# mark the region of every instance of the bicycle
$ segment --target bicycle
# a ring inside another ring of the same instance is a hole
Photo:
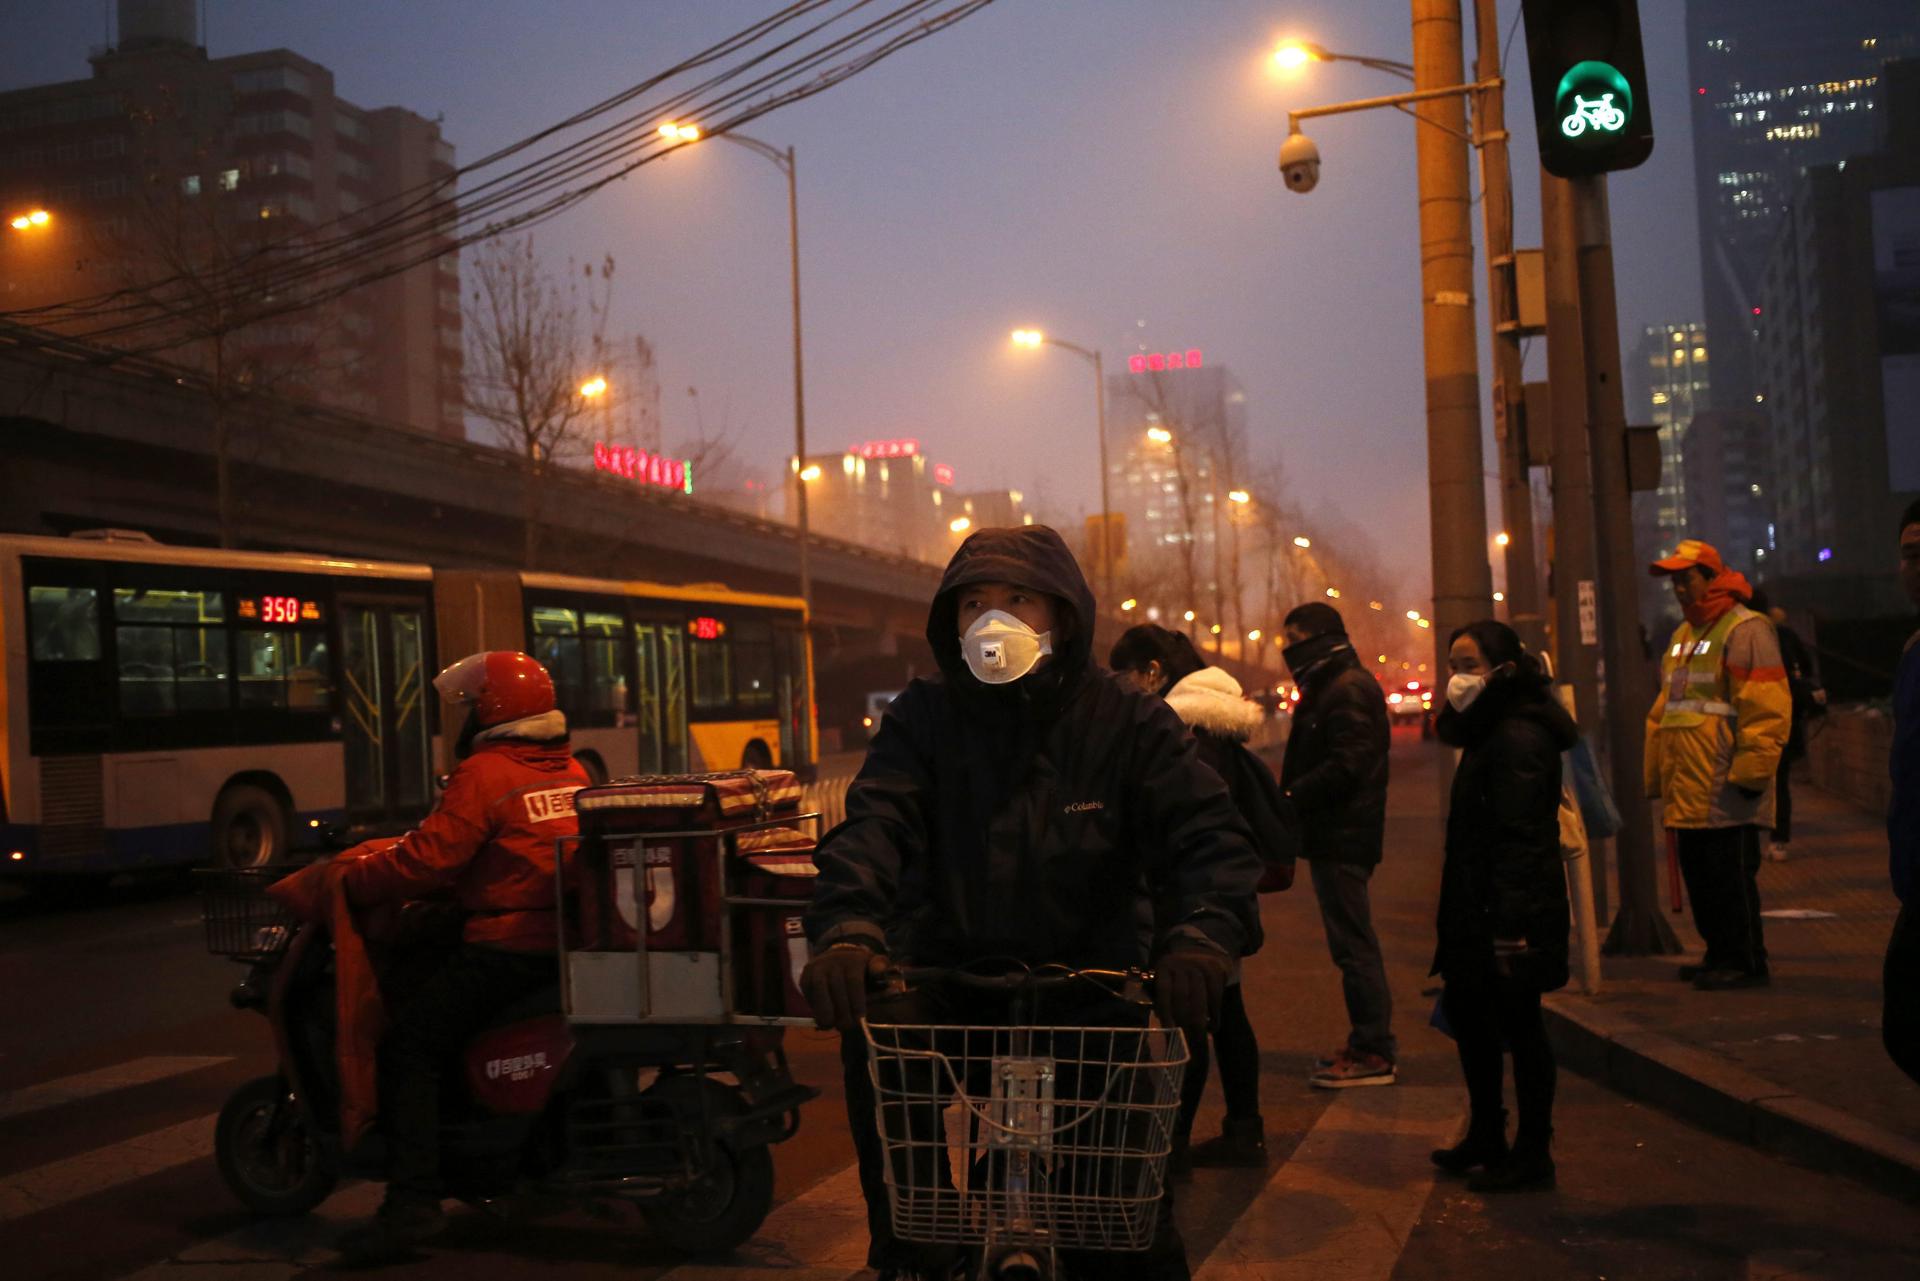
[[[1593,100],[1574,95],[1574,110],[1561,121],[1561,129],[1566,138],[1577,138],[1591,125],[1596,131],[1615,132],[1624,126],[1626,118],[1624,111],[1613,103],[1613,93],[1606,93]]]
[[[898,995],[946,984],[967,995],[1009,997],[1005,1024],[862,1022],[894,1233],[901,1241],[958,1247],[967,1252],[968,1277],[984,1281],[1054,1281],[1063,1251],[1145,1252],[1155,1240],[1188,1052],[1182,1031],[1152,1024],[1149,972],[1043,966],[987,976],[967,969],[911,968],[900,971]],[[1099,1014],[1119,1010],[1140,1020],[1132,1025],[1041,1024],[1037,1018],[1041,995],[1079,984],[1091,985]]]

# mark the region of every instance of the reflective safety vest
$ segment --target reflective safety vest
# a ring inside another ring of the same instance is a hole
[[[1674,641],[1665,660],[1666,702],[1660,724],[1662,730],[1698,728],[1712,718],[1735,719],[1737,710],[1726,698],[1725,663],[1727,640],[1737,626],[1760,616],[1737,603],[1712,625],[1704,636],[1695,637],[1690,626],[1684,636]]]

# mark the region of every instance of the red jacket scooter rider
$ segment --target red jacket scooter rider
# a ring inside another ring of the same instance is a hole
[[[371,848],[341,871],[349,901],[358,907],[449,893],[468,913],[462,944],[396,1014],[383,1044],[382,1115],[392,1151],[386,1198],[375,1219],[343,1237],[340,1248],[352,1259],[369,1262],[403,1253],[443,1226],[439,1158],[439,1076],[441,1068],[493,1011],[557,981],[556,840],[577,832],[573,794],[590,781],[571,754],[565,717],[557,708],[552,680],[542,665],[524,653],[497,651],[474,654],[446,668],[433,683],[444,698],[471,708],[457,744],[458,762],[434,811],[415,829],[388,846]]]

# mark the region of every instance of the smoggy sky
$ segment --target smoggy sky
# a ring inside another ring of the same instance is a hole
[[[1068,354],[1015,352],[1007,331],[1031,323],[1121,359],[1132,350],[1200,347],[1245,383],[1254,449],[1281,462],[1288,496],[1325,520],[1364,529],[1416,601],[1426,595],[1428,545],[1413,120],[1385,110],[1315,122],[1326,170],[1316,193],[1290,194],[1274,167],[1288,108],[1398,91],[1401,82],[1352,64],[1316,65],[1282,79],[1266,63],[1279,37],[1298,34],[1337,50],[1405,60],[1411,48],[1406,0],[1005,0],[833,90],[753,123],[751,134],[799,153],[810,443],[827,450],[870,438],[913,436],[956,470],[959,487],[1018,486],[1063,521],[1098,506],[1090,370]],[[776,9],[774,1],[462,0],[208,0],[205,41],[214,57],[283,46],[333,69],[338,93],[363,106],[399,105],[438,116],[464,162],[576,111]],[[657,347],[670,440],[694,430],[693,386],[708,430],[729,422],[739,450],[772,468],[792,446],[785,192],[775,167],[738,148],[713,144],[647,167],[536,233],[545,259],[617,257],[616,332],[640,331]],[[1657,143],[1649,165],[1611,180],[1622,325],[1629,344],[1641,325],[1700,317],[1681,0],[1642,3]],[[0,88],[85,77],[87,48],[104,41],[101,2],[12,5],[0,62]],[[1538,200],[1523,35],[1509,52],[1519,244],[1538,244]],[[1534,343],[1527,373],[1544,378],[1544,351]],[[1503,33],[1520,6],[1501,2]]]

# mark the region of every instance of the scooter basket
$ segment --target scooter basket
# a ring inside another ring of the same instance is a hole
[[[1156,1229],[1188,1052],[1181,1031],[1156,1027],[1019,1027],[864,1024],[892,1223],[901,1240],[958,1244],[1006,1244],[1138,1252],[1149,1248]]]
[[[236,869],[201,869],[195,873],[201,896],[207,950],[212,954],[250,961],[265,959],[284,949],[292,935],[293,915],[266,893],[267,887],[298,869],[287,865]]]

